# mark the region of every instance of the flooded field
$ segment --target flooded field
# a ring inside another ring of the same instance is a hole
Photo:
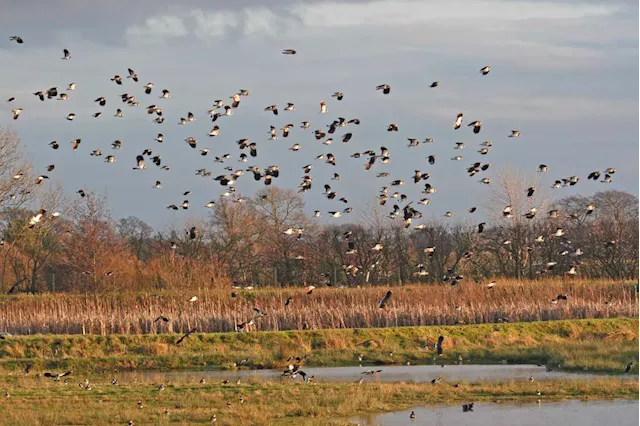
[[[638,425],[639,419],[638,415],[639,401],[577,401],[524,404],[502,404],[490,403],[474,404],[473,412],[463,412],[461,406],[450,406],[418,407],[404,411],[382,414],[372,414],[336,420],[362,426],[418,426],[422,425],[441,426],[473,426],[481,424],[490,424],[494,426],[553,426],[557,425],[570,426],[604,425],[633,426]],[[413,420],[410,416],[413,411],[416,416]]]
[[[382,382],[429,382],[437,378],[447,382],[458,382],[462,381],[471,382],[498,380],[524,380],[532,377],[536,380],[548,380],[570,378],[582,378],[596,376],[591,374],[582,374],[557,371],[547,371],[545,367],[533,365],[448,365],[444,367],[431,365],[416,365],[414,366],[378,366],[328,367],[322,368],[302,367],[306,374],[315,376],[316,380],[345,382],[363,380],[378,380]],[[203,371],[188,371],[171,373],[164,373],[168,378],[175,377],[193,377],[194,381],[203,378],[235,381],[254,377],[273,380],[282,377],[283,370],[207,370]],[[370,375],[362,373],[379,370],[382,372]],[[132,374],[156,374],[152,373],[129,373]]]

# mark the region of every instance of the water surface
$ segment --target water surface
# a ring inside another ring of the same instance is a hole
[[[508,380],[526,380],[532,377],[536,380],[548,380],[568,378],[587,378],[595,376],[590,374],[580,374],[557,371],[547,371],[545,367],[533,365],[448,365],[444,367],[431,365],[418,365],[414,366],[395,366],[331,367],[321,368],[305,367],[301,368],[309,375],[314,375],[317,381],[327,381],[342,382],[357,381],[363,378],[368,381],[373,380],[378,380],[382,382],[429,382],[439,376],[444,382],[470,382]],[[168,378],[175,377],[184,377],[199,380],[203,378],[235,381],[256,377],[264,379],[277,379],[282,377],[283,370],[207,370],[201,371],[170,372],[165,374]],[[382,370],[381,373],[369,376],[361,373],[372,370]]]
[[[419,426],[423,425],[438,426],[475,426],[480,425],[503,426],[588,426],[592,425],[603,426],[637,426],[639,421],[638,411],[639,407],[639,400],[633,401],[576,401],[523,404],[519,405],[513,404],[475,403],[473,412],[462,412],[461,405],[453,406],[418,407],[411,410],[383,414],[373,414],[336,420],[364,426]],[[410,419],[411,411],[415,411],[416,419]]]

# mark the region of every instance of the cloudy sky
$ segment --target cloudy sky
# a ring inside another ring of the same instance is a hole
[[[4,6],[0,15],[0,97],[16,97],[15,104],[0,103],[0,125],[18,131],[28,156],[40,171],[54,162],[50,185],[60,183],[70,195],[81,188],[107,193],[114,217],[136,215],[157,228],[209,214],[203,204],[218,197],[224,188],[210,178],[195,176],[196,169],[206,168],[218,176],[228,164],[234,168],[282,166],[276,185],[294,188],[301,182],[303,164],[313,163],[314,188],[304,195],[308,210],[340,210],[347,205],[322,197],[323,185],[328,183],[355,208],[352,219],[394,178],[408,181],[400,190],[418,201],[423,186],[410,182],[414,169],[432,173],[430,181],[439,191],[431,196],[432,205],[421,209],[428,218],[452,210],[461,218],[472,205],[482,206],[489,188],[463,172],[474,161],[491,162],[489,178],[508,166],[532,177],[539,163],[550,165],[543,185],[565,176],[578,175],[582,179],[576,187],[553,191],[554,197],[614,188],[638,194],[638,1],[524,1],[476,0],[301,2],[241,0],[230,2],[186,1],[180,6],[166,0],[93,2],[90,8],[81,0],[33,1]],[[212,125],[206,114],[215,99],[227,99],[242,87],[251,91],[231,117],[219,119],[220,137],[206,137]],[[324,145],[312,137],[312,129],[323,129],[337,117],[360,118],[362,125],[338,130],[335,135],[354,132],[351,142]],[[364,172],[364,159],[349,159],[350,154],[384,146],[391,150],[391,163]],[[164,172],[151,164],[145,171],[132,170],[136,155],[151,147],[172,169]],[[78,85],[68,101],[40,101],[31,93],[54,86],[64,88],[73,81]],[[311,122],[311,130],[294,129],[288,139],[268,140],[268,125],[299,124],[303,119]],[[258,157],[247,163],[239,163],[236,139],[247,138],[258,143]],[[458,112],[464,112],[465,121],[483,120],[482,132],[475,136],[467,126],[454,131],[451,124]],[[588,172],[616,166],[613,184],[586,182]],[[265,186],[247,174],[237,182],[238,192],[246,196]],[[143,107],[153,104],[163,107],[166,123],[154,125]],[[184,190],[192,190],[190,210],[175,212],[164,209],[169,204],[182,202]],[[128,79],[119,87],[109,80],[116,74],[125,76],[129,66],[141,76],[138,85]],[[293,101],[297,110],[274,116],[262,109],[271,104],[282,106]],[[136,94],[142,108],[124,107],[118,97],[123,93]],[[115,165],[88,155],[94,148],[117,157]],[[205,158],[183,141],[190,136],[197,138],[199,147],[212,150]],[[434,138],[436,143],[406,148],[408,138]],[[336,168],[315,159],[318,154],[332,152],[337,158]],[[484,139],[494,143],[487,157],[475,152]],[[176,123],[191,110],[198,120],[183,127]],[[387,97],[374,88],[383,82],[393,86]],[[233,154],[225,164],[213,163],[213,155]],[[144,95],[142,86],[149,81],[156,85],[152,95]],[[18,121],[11,120],[11,108],[24,108]],[[81,147],[73,153],[69,141],[82,137]],[[157,99],[162,88],[171,90],[172,99]],[[118,138],[123,144],[122,150],[112,151],[109,144]],[[522,130],[522,138],[506,138],[512,128]],[[92,102],[99,95],[108,98],[105,108]],[[71,50],[72,60],[61,61],[63,47]],[[456,140],[467,144],[462,153],[452,149]],[[337,90],[346,94],[340,103],[329,95]],[[280,55],[283,48],[296,48],[296,56]],[[483,77],[477,70],[491,64],[492,73]],[[387,124],[398,123],[399,133],[387,133]],[[328,114],[319,114],[319,101],[328,103]],[[23,36],[24,45],[8,41],[11,35]],[[424,157],[437,154],[437,163],[430,167]],[[57,139],[62,147],[55,152],[47,145]],[[296,142],[303,146],[297,153],[286,149]],[[160,132],[166,136],[162,145],[152,139]],[[114,118],[115,108],[123,108],[124,118]],[[64,120],[69,112],[78,114],[74,122]],[[374,178],[382,170],[392,174],[387,178]],[[335,171],[343,178],[338,182],[329,180]],[[164,185],[159,191],[151,187],[157,179]],[[439,88],[428,88],[432,81],[440,81]],[[91,116],[96,111],[105,111],[99,119]],[[449,160],[459,154],[463,161]]]

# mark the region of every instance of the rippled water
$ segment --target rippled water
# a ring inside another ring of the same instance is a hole
[[[574,401],[519,405],[511,404],[475,403],[473,412],[463,412],[460,406],[417,407],[412,410],[382,414],[373,414],[336,420],[364,426],[419,426],[423,425],[438,426],[475,426],[480,425],[503,426],[587,426],[591,425],[604,426],[637,426],[639,421],[638,411],[640,402],[636,401]],[[416,418],[410,420],[410,414],[414,410]]]

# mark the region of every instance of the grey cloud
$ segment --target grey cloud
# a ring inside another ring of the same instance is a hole
[[[335,170],[344,178],[336,187],[357,208],[371,201],[386,180],[371,177],[380,170],[389,171],[394,178],[407,180],[415,167],[430,172],[438,191],[424,212],[437,217],[447,210],[463,211],[471,205],[481,206],[485,194],[474,178],[468,178],[461,170],[475,159],[493,162],[491,174],[508,164],[532,174],[540,161],[552,166],[546,180],[608,167],[619,168],[612,185],[586,183],[551,193],[555,196],[613,188],[637,192],[637,169],[637,22],[621,15],[634,6],[622,2],[599,4],[575,1],[558,3],[517,2],[518,11],[512,2],[398,2],[391,14],[389,2],[297,3],[229,2],[222,8],[206,2],[192,2],[180,9],[163,0],[156,2],[133,2],[129,10],[114,2],[97,4],[91,11],[63,2],[50,12],[50,23],[41,10],[29,22],[26,5],[11,11],[9,32],[28,36],[26,45],[0,43],[0,96],[16,96],[24,112],[18,121],[5,120],[11,108],[0,103],[0,122],[17,129],[35,165],[42,168],[54,161],[59,165],[51,178],[62,183],[70,194],[81,187],[108,192],[115,216],[137,215],[157,226],[179,221],[185,215],[165,211],[165,205],[180,201],[182,191],[193,190],[192,205],[198,206],[218,196],[222,187],[209,179],[194,177],[195,168],[205,167],[221,175],[223,167],[212,163],[211,155],[239,154],[234,140],[246,137],[258,142],[257,166],[282,165],[282,176],[275,184],[295,188],[305,163],[313,163],[314,189],[304,196],[309,209],[331,210],[337,206],[318,195]],[[349,143],[324,146],[296,128],[289,139],[266,141],[268,126],[311,120],[313,129],[325,127],[336,115],[363,120]],[[205,135],[212,125],[205,114],[214,99],[225,99],[242,87],[252,91],[233,116],[221,120],[222,135],[213,139]],[[120,103],[118,95],[127,92],[136,94],[144,106],[155,102],[165,108],[166,124],[154,125],[143,109],[124,108],[125,119],[111,117]],[[127,66],[136,69],[142,81],[173,91],[169,102],[145,94],[129,80],[119,87],[108,80],[115,74],[126,75]],[[350,153],[384,146],[392,150],[392,163],[365,173],[362,161],[349,158]],[[150,147],[172,166],[170,173],[154,169],[132,171],[135,155]],[[79,84],[69,101],[41,102],[30,93],[52,86],[64,87],[73,80]],[[109,145],[115,138],[124,141],[115,164],[109,165],[87,154],[93,149],[110,150]],[[476,137],[467,128],[454,132],[450,126],[457,112],[464,112],[466,120],[483,119],[483,131]],[[297,110],[274,117],[262,110],[266,104],[296,102]],[[213,153],[202,158],[183,141],[186,136],[195,136]],[[406,149],[406,137],[435,137],[436,144]],[[467,144],[462,163],[451,162],[453,142],[460,140]],[[237,190],[249,196],[262,185],[241,177]],[[492,140],[495,146],[487,157],[478,158],[476,145],[483,140]],[[337,168],[314,160],[316,155],[331,152],[338,156]],[[175,124],[188,111],[194,111],[198,121],[183,127]],[[384,97],[373,89],[378,83],[392,84],[392,95]],[[420,197],[421,186],[404,185],[403,190],[412,198]],[[68,43],[74,57],[71,61],[59,61],[61,50]],[[82,149],[71,153],[68,141],[82,136]],[[523,131],[523,137],[513,141],[505,137],[513,127]],[[280,49],[291,46],[300,52],[294,57],[282,57]],[[109,98],[106,108],[97,108],[92,101],[100,95]],[[390,135],[383,128],[391,122],[398,122],[401,131]],[[329,112],[325,117],[317,113],[320,99],[328,102]],[[430,168],[423,158],[432,153],[439,155],[437,164]],[[345,92],[345,99],[338,103],[329,97],[336,89]],[[494,68],[487,77],[480,76],[477,69],[490,63]],[[56,138],[63,147],[54,153],[46,144]],[[285,149],[296,141],[304,146],[297,154]],[[164,190],[156,191],[150,187],[155,179],[163,181]],[[72,124],[62,118],[70,111],[79,115]],[[167,137],[163,144],[152,141],[158,131]],[[207,214],[195,207],[186,213],[197,217]],[[104,109],[105,116],[93,120],[90,113]],[[64,23],[63,18],[73,15],[83,19]],[[236,168],[246,167],[235,159],[227,163]],[[435,90],[427,86],[437,79],[442,85]]]

